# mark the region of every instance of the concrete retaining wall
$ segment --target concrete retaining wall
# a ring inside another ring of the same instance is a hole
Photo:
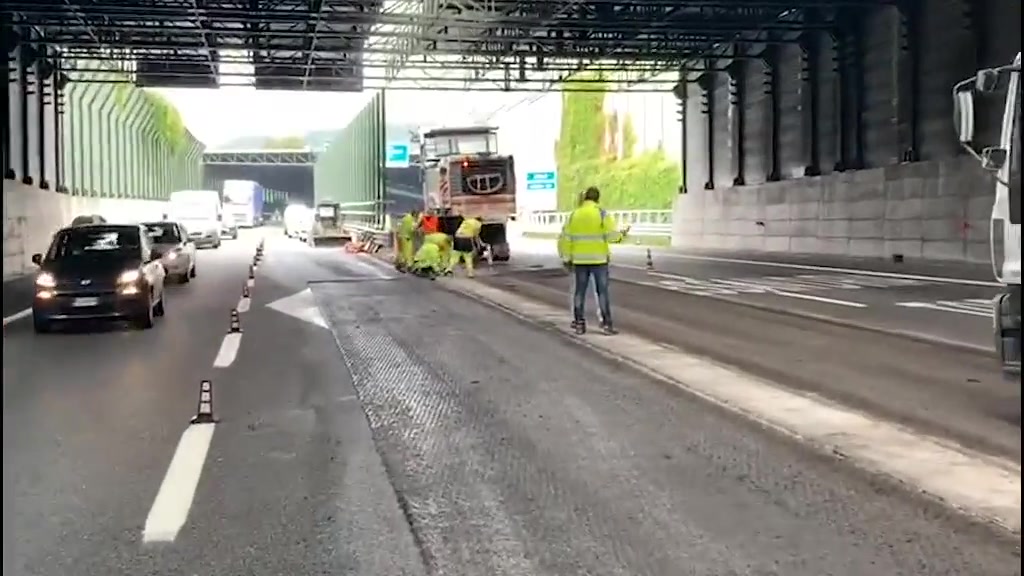
[[[674,209],[673,247],[719,249],[882,257],[903,254],[906,258],[976,262],[989,261],[988,224],[995,186],[971,158],[908,164],[750,186],[710,190],[692,190],[678,197]]]
[[[32,254],[45,251],[54,233],[60,228],[69,224],[74,217],[86,214],[98,214],[111,221],[134,222],[160,218],[165,209],[164,201],[120,199],[74,196],[23,184],[14,181],[3,180],[3,216],[4,220],[3,261],[3,276],[5,280],[30,272],[34,268],[30,260]]]

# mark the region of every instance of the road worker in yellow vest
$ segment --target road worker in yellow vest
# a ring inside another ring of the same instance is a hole
[[[441,256],[441,248],[437,243],[425,241],[421,247],[416,252],[413,258],[413,261],[409,269],[414,274],[418,276],[434,279],[443,273],[445,266]]]
[[[483,224],[478,218],[470,216],[463,219],[455,234],[449,268],[453,273],[460,260],[464,263],[467,272],[467,276],[471,278],[475,276],[475,258],[477,250],[481,245],[480,236]]]
[[[564,264],[572,270],[574,282],[573,303],[573,326],[577,334],[586,333],[585,310],[586,295],[592,277],[597,291],[602,330],[607,334],[618,333],[613,326],[611,311],[609,266],[610,244],[621,242],[628,233],[628,228],[623,231],[617,230],[614,218],[599,206],[600,192],[596,187],[590,187],[585,191],[582,204],[569,215],[558,241],[558,250]]]
[[[412,265],[414,257],[414,242],[416,231],[420,223],[420,215],[419,211],[414,209],[402,217],[399,222],[396,233],[396,267],[400,270],[406,270]]]
[[[452,237],[442,232],[432,232],[425,235],[423,241],[425,245],[432,244],[438,247],[441,260],[442,270],[443,273],[449,272],[451,267]]]

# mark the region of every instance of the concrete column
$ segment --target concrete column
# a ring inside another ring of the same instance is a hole
[[[12,78],[12,69],[8,56],[14,48],[17,38],[7,16],[0,16],[0,47],[2,47],[3,53],[0,59],[0,77],[4,78],[6,89],[0,91],[0,109],[5,110],[5,115],[0,118],[0,177],[12,180],[15,176],[11,160],[13,143],[12,138],[12,90],[15,85],[11,82]]]
[[[685,101],[687,122],[686,123],[686,154],[684,172],[687,190],[691,192],[702,190],[710,176],[707,172],[707,142],[708,136],[707,125],[703,118],[702,105],[702,88],[695,82],[688,82],[685,84],[687,97]]]
[[[894,85],[895,89],[896,139],[900,161],[904,163],[918,161],[918,145],[920,114],[920,80],[918,71],[920,67],[920,22],[919,3],[908,0],[900,0],[897,6],[891,9],[894,13],[892,17],[898,21],[895,27],[897,51],[893,60]]]

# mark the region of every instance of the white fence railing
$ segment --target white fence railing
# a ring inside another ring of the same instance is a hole
[[[670,237],[672,230],[672,210],[636,210],[632,211],[618,210],[612,210],[608,212],[615,220],[619,227],[630,226],[632,235]],[[527,213],[519,215],[520,228],[523,232],[544,233],[559,233],[570,213],[550,211]]]

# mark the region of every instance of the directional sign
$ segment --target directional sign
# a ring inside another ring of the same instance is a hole
[[[267,307],[323,328],[329,328],[328,324],[321,313],[311,289],[307,289],[267,304]]]
[[[557,176],[555,171],[540,171],[538,172],[528,172],[526,175],[526,187],[528,191],[552,191],[556,190]]]
[[[408,167],[410,162],[410,145],[406,143],[391,143],[387,145],[385,153],[385,163],[386,167],[395,167],[397,168]]]

